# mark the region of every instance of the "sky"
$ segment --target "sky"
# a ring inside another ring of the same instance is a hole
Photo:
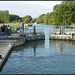
[[[39,15],[49,13],[47,12],[52,12],[53,10],[54,5],[59,4],[62,2],[60,1],[0,1],[0,10],[8,10],[9,12],[9,14],[13,14],[17,15],[21,17],[23,17],[27,15],[29,15],[33,18],[37,18]]]

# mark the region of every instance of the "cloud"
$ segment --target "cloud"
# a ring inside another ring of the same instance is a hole
[[[20,16],[23,17],[26,15],[30,15],[34,18],[35,18],[42,14],[46,14],[48,12],[52,12],[53,8],[53,7],[55,4],[59,4],[61,2],[59,1],[0,1],[0,10],[8,10],[9,12],[9,14],[15,14]]]
[[[24,3],[33,4],[38,4],[48,7],[53,8],[54,5],[59,4],[63,1],[23,1]]]

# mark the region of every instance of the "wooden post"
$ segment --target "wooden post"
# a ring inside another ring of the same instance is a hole
[[[2,58],[2,55],[0,53],[0,58]]]
[[[63,26],[60,26],[60,33],[62,36],[63,32]]]
[[[36,30],[34,25],[33,27],[33,32],[35,36],[36,34]]]

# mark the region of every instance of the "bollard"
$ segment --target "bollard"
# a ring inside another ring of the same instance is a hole
[[[33,27],[33,32],[35,36],[36,34],[36,30],[34,25]]]

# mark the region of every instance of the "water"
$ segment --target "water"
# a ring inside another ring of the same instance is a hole
[[[45,40],[31,41],[26,43],[25,45],[17,47],[13,49],[11,54],[8,59],[1,72],[0,73],[1,74],[75,74],[75,42],[69,41],[65,41],[49,40],[47,37]]]
[[[12,53],[11,54],[8,59],[8,60],[4,66],[1,72],[0,73],[1,74],[75,74],[75,42],[67,41],[63,41],[47,40],[39,40],[41,41],[37,41],[29,42],[24,45],[13,49]]]

